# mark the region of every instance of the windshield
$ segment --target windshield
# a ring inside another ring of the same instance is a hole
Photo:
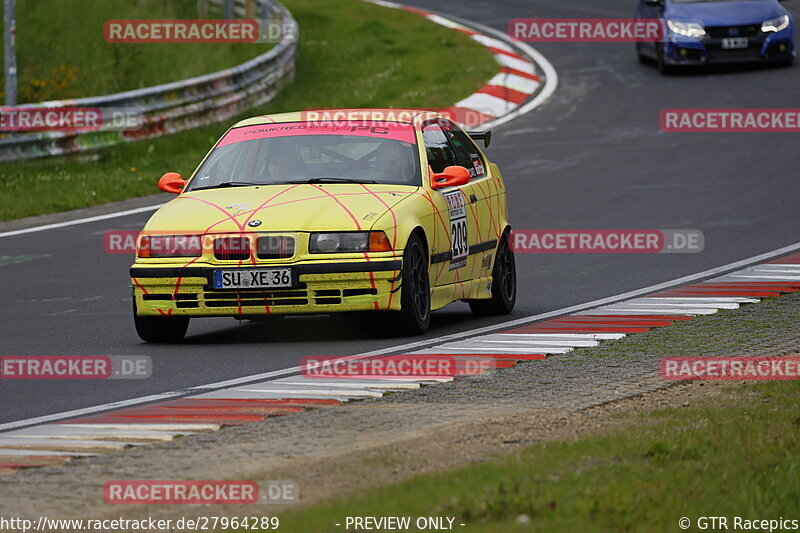
[[[230,130],[197,171],[187,190],[197,190],[220,187],[296,183],[314,183],[339,182],[395,184],[420,186],[421,177],[413,125],[396,123],[379,125],[358,123],[344,124],[297,123],[259,125]]]

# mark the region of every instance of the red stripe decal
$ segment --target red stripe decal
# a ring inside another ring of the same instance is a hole
[[[408,6],[401,6],[401,10],[402,9],[406,11],[427,17],[427,16],[431,14],[432,13],[420,9]]]
[[[529,79],[537,82],[541,82],[540,76],[522,71],[508,67],[503,67],[500,72],[505,74],[509,74]]]
[[[498,48],[490,46],[486,46],[493,54],[498,55],[503,55],[508,56],[521,61],[527,61],[526,59],[519,55],[515,53],[511,52]]]
[[[477,32],[474,32],[463,28],[457,27],[453,28],[450,28],[450,29],[461,32],[465,34],[470,36],[477,35]]]
[[[516,104],[520,104],[526,100],[531,95],[505,87],[494,85],[486,85],[479,90],[478,93],[488,94]]]

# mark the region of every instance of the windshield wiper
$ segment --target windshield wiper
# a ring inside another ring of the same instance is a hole
[[[238,181],[230,181],[224,182],[219,184],[218,187],[221,188],[229,187],[252,186],[265,185],[265,183],[250,182]]]
[[[221,184],[194,188],[193,191],[220,188],[236,187],[257,186],[274,185],[291,183],[289,182],[255,182],[233,181],[219,183]]]
[[[290,181],[286,183],[295,184],[302,184],[325,183],[350,183],[377,184],[378,182],[371,180],[353,179],[349,178],[329,177],[318,177],[316,178],[311,178],[307,180]]]

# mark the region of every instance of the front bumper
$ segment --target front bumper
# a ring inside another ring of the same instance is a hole
[[[784,62],[795,56],[794,29],[791,27],[780,32],[765,34],[759,31],[752,35],[748,35],[748,48],[734,49],[724,49],[722,44],[724,37],[717,37],[708,35],[701,40],[690,39],[683,37],[675,37],[664,45],[664,60],[665,64],[677,66],[682,65],[728,64],[737,63],[761,63]],[[721,28],[719,33],[724,33]]]
[[[130,270],[137,313],[142,316],[230,316],[237,317],[278,314],[329,313],[355,311],[400,310],[401,258],[381,259],[366,261],[308,262],[270,265],[250,265],[239,267],[245,270],[254,268],[291,267],[295,283],[291,288],[214,290],[212,282],[213,271],[220,268],[230,270],[230,266],[210,265],[172,266],[161,264],[134,264]]]

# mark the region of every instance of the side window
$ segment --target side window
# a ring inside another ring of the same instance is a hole
[[[486,175],[484,162],[480,152],[473,141],[459,128],[454,124],[445,120],[445,129],[455,151],[456,158],[458,162],[457,164],[468,169],[473,179],[480,179]]]
[[[428,161],[434,173],[441,173],[446,167],[457,165],[457,161],[449,142],[447,136],[437,121],[430,121],[423,125],[422,130]]]

